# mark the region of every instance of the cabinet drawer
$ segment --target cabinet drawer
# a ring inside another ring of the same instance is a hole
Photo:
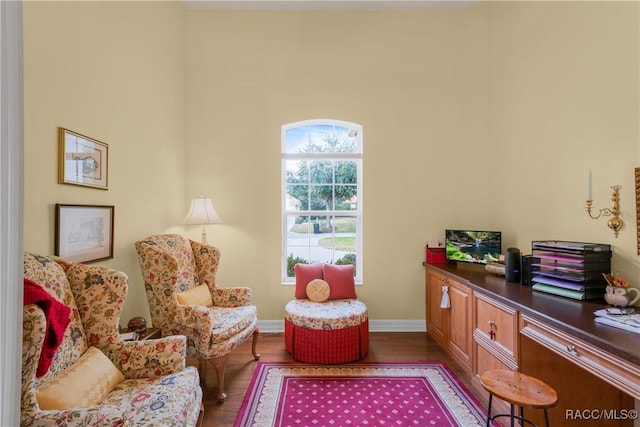
[[[521,313],[520,318],[521,329],[520,333],[565,358],[599,378],[625,392],[636,399],[640,399],[640,382],[636,379],[640,378],[640,368],[610,353],[605,352],[585,342],[529,316]]]
[[[494,346],[501,351],[505,351],[512,360],[517,360],[517,346],[518,320],[517,311],[498,302],[480,293],[476,293],[474,298],[475,304],[474,337],[477,343]],[[493,337],[489,332],[493,330]]]

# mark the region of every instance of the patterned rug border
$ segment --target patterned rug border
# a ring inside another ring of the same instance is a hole
[[[273,408],[267,407],[267,417],[259,413],[259,408],[265,410],[264,405],[269,406],[261,396],[271,369],[281,369],[278,379],[288,376],[294,375],[311,377],[320,376],[334,377],[359,375],[364,376],[418,376],[427,378],[434,389],[440,395],[444,390],[438,390],[432,382],[433,378],[426,375],[425,371],[431,369],[435,370],[440,378],[448,385],[444,391],[449,392],[445,401],[445,396],[439,396],[447,405],[451,413],[468,411],[465,419],[473,418],[474,422],[462,423],[458,420],[460,425],[479,425],[484,426],[486,422],[486,409],[446,363],[441,361],[419,362],[364,362],[330,365],[308,364],[294,362],[258,362],[233,427],[261,427],[272,426],[274,422],[268,423],[264,422],[266,418],[273,418]]]

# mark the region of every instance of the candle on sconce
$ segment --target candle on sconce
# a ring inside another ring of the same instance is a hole
[[[618,185],[611,186],[612,192],[611,200],[612,202],[612,208],[592,209],[593,202],[592,189],[592,172],[590,168],[587,175],[586,198],[587,196],[586,205],[586,211],[589,217],[595,220],[599,219],[601,217],[605,217],[612,216],[607,222],[607,226],[613,231],[616,238],[618,237],[619,231],[623,227],[624,223],[620,217],[619,198],[619,192],[620,186]]]

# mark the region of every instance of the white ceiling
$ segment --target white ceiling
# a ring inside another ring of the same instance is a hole
[[[482,0],[183,0],[184,7],[188,9],[253,10],[291,10],[314,11],[408,11],[427,10],[431,11],[460,10],[465,9]]]

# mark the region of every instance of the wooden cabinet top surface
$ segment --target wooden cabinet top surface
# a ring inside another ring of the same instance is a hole
[[[490,296],[496,300],[521,312],[542,320],[546,323],[607,352],[640,366],[640,335],[635,333],[605,325],[595,324],[593,312],[606,306],[605,300],[585,301],[574,300],[567,298],[533,291],[530,287],[506,281],[503,277],[486,272],[482,266],[475,265],[437,264],[424,264],[427,268],[440,272],[466,284],[474,291]]]

